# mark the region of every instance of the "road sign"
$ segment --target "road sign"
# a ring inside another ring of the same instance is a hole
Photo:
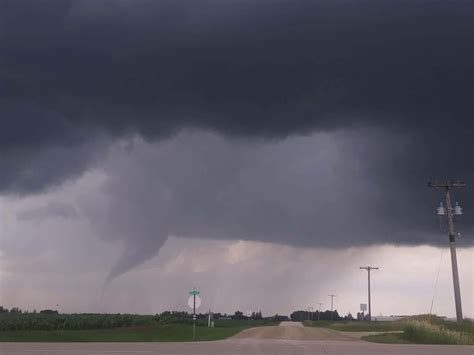
[[[201,298],[197,295],[195,296],[191,295],[188,300],[188,304],[190,308],[194,309],[194,296],[195,298],[195,307],[196,309],[200,307],[201,303]]]
[[[367,304],[360,304],[360,311],[364,312],[367,311]]]

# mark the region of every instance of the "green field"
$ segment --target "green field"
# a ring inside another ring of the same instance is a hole
[[[51,330],[47,331],[39,330],[0,331],[0,342],[173,342],[192,341],[192,325],[176,323],[163,325],[157,324],[125,328],[86,330]],[[216,320],[214,328],[209,328],[201,325],[196,327],[196,341],[202,341],[219,340],[224,339],[236,334],[247,327],[247,321],[231,320]],[[274,325],[277,323],[271,323],[263,321],[252,320],[248,323],[250,327],[265,325]]]
[[[373,322],[365,321],[339,321],[335,322],[325,321],[305,321],[304,324],[306,326],[318,327],[322,327],[331,329],[339,331],[356,332],[368,332],[372,331],[377,332],[402,331],[404,324],[402,321],[392,321],[388,322],[372,321]]]

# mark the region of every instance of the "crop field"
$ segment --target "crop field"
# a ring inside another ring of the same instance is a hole
[[[14,331],[0,332],[0,341],[3,342],[138,342],[161,341],[192,341],[192,326],[185,324],[177,324],[159,325],[158,324],[148,326],[108,329],[86,330],[64,330],[42,331]],[[224,339],[237,333],[246,327],[239,326],[230,326],[209,328],[200,326],[196,330],[196,340],[200,341]]]
[[[90,314],[47,315],[41,314],[1,314],[0,319],[0,342],[138,342],[161,341],[192,341],[192,319],[181,315],[162,317],[158,316],[138,315]],[[252,327],[264,325],[275,325],[279,323],[266,320],[216,320],[214,328],[208,328],[205,320],[199,319],[196,323],[196,341],[203,341],[224,339],[233,335],[248,327]]]
[[[53,314],[31,313],[22,313],[18,314],[12,313],[2,313],[0,316],[0,331],[24,331],[41,330],[45,331],[58,330],[74,330],[103,329],[138,326],[150,325],[157,320],[157,316],[122,314]]]

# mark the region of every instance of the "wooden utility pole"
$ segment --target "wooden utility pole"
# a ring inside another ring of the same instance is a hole
[[[459,277],[458,270],[455,240],[456,236],[454,224],[454,215],[451,200],[450,190],[454,188],[461,188],[466,186],[465,182],[455,181],[449,181],[445,182],[432,182],[428,183],[428,187],[435,187],[443,189],[445,193],[445,200],[447,212],[448,228],[448,236],[450,245],[452,269],[454,291],[456,312],[456,317],[458,322],[462,322],[463,319]]]
[[[368,274],[368,309],[369,321],[371,321],[372,320],[371,315],[371,281],[370,277],[371,273],[371,270],[377,270],[380,268],[376,267],[366,266],[368,267],[360,267],[360,269],[364,269],[367,270]]]
[[[320,320],[321,306],[324,304],[322,303],[318,303],[319,307],[318,312],[318,316],[317,320],[319,321]]]
[[[327,296],[331,297],[331,316],[330,318],[332,322],[333,320],[333,303],[334,297],[338,296],[337,295],[331,294]]]

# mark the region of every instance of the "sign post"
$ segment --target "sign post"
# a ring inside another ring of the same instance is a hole
[[[199,296],[200,292],[193,289],[194,290],[189,292],[190,296],[188,300],[188,304],[193,310],[193,341],[195,341],[196,325],[196,310],[201,304],[201,300]]]

